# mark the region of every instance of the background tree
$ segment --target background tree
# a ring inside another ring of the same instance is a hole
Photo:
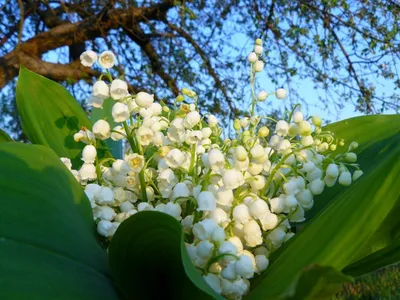
[[[399,28],[400,5],[396,1],[386,0],[272,0],[148,1],[117,0],[103,1],[72,0],[68,1],[51,0],[0,0],[0,95],[1,115],[0,126],[22,138],[19,122],[16,114],[14,89],[20,63],[35,72],[65,84],[83,105],[90,92],[88,83],[94,80],[100,72],[80,66],[79,55],[86,48],[99,52],[109,49],[116,53],[119,63],[119,74],[127,78],[132,93],[142,90],[154,93],[159,97],[170,100],[177,95],[181,87],[193,87],[199,96],[202,108],[231,117],[240,115],[248,98],[244,97],[248,80],[248,65],[237,61],[246,56],[255,37],[261,37],[264,41],[264,56],[267,75],[276,87],[283,86],[289,90],[291,102],[306,101],[297,92],[298,86],[305,80],[312,80],[316,89],[323,91],[320,99],[327,109],[339,108],[349,101],[355,109],[366,114],[399,110],[399,96],[395,89],[400,88],[400,79],[397,67],[400,53]],[[237,39],[252,41],[245,47],[237,47]],[[390,87],[384,92],[376,88],[379,83]]]

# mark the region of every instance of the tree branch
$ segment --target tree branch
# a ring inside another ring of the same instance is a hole
[[[142,50],[147,56],[149,58],[150,62],[153,72],[157,74],[165,83],[175,96],[178,96],[179,92],[179,88],[177,87],[176,80],[163,70],[162,64],[158,55],[156,51],[152,45],[149,38],[140,27],[138,23],[130,25],[132,27],[123,26],[125,33],[138,45],[139,45]]]
[[[187,32],[173,24],[166,21],[165,21],[168,26],[179,34],[189,43],[190,43],[197,53],[199,54],[203,61],[208,71],[208,72],[214,80],[215,82],[215,86],[221,90],[231,111],[235,116],[237,112],[237,111],[229,97],[226,88],[223,84],[213,68],[209,59],[202,49],[201,48],[195,41]]]
[[[165,0],[164,2],[147,7],[134,7],[127,9],[112,9],[105,12],[100,16],[91,16],[79,22],[68,24],[63,24],[45,32],[39,34],[27,41],[21,44],[20,47],[0,58],[0,89],[9,81],[13,79],[18,73],[20,63],[19,58],[24,57],[20,53],[40,58],[42,54],[62,46],[68,46],[96,38],[109,31],[123,26],[128,28],[132,26],[133,22],[140,22],[150,20],[159,20],[163,19],[166,13],[174,4],[172,0]],[[38,63],[32,71],[39,73],[43,72]]]

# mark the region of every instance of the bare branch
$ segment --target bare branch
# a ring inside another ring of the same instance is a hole
[[[201,48],[195,41],[187,32],[173,24],[172,23],[166,22],[166,23],[170,28],[178,33],[189,43],[190,43],[197,53],[199,54],[203,61],[206,67],[208,72],[214,80],[215,82],[215,86],[221,90],[225,98],[227,103],[233,114],[234,116],[235,114],[236,116],[237,110],[233,104],[227,93],[226,87],[223,84],[219,78],[211,64],[211,63],[207,56]]]

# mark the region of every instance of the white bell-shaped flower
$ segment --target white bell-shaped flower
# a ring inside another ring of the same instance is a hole
[[[94,163],[96,159],[97,153],[96,148],[92,145],[86,145],[83,150],[82,155],[82,160],[86,163]]]
[[[107,121],[103,120],[100,119],[94,123],[92,130],[95,137],[99,139],[104,140],[108,139],[111,135],[111,131],[109,123]]]
[[[129,119],[130,115],[130,113],[127,105],[119,102],[115,103],[112,109],[112,116],[115,122],[117,123],[124,122]]]
[[[170,202],[166,204],[164,210],[165,213],[170,215],[177,219],[178,221],[181,220],[181,215],[182,211],[181,206],[177,203]]]
[[[97,56],[96,52],[95,52],[91,50],[88,50],[84,52],[80,55],[80,60],[82,65],[86,67],[92,67],[93,65],[97,60]]]
[[[206,191],[201,191],[197,198],[198,208],[197,210],[202,211],[212,211],[216,209],[216,200],[212,192]]]
[[[244,225],[243,229],[244,233],[244,238],[247,246],[251,247],[255,247],[263,243],[263,241],[261,229],[257,222],[255,220],[251,220],[245,224]]]
[[[235,206],[233,210],[232,215],[233,218],[236,223],[244,224],[248,222],[251,218],[251,217],[248,206],[247,206],[244,204],[240,204],[236,206]]]
[[[195,237],[200,240],[205,240],[209,238],[214,230],[218,225],[217,224],[214,220],[210,219],[205,219],[201,221],[193,225],[193,226],[192,230]]]
[[[136,96],[136,100],[135,98],[136,103],[139,107],[147,109],[148,108],[153,104],[154,100],[154,95],[149,94],[145,92],[139,92]]]
[[[100,80],[96,82],[95,83],[92,88],[92,95],[99,98],[104,99],[108,98],[110,96],[110,92],[109,87],[104,81]]]
[[[96,169],[95,165],[91,163],[84,163],[81,168],[80,167],[79,173],[81,180],[94,180],[97,178]]]
[[[105,220],[101,220],[97,225],[97,230],[100,235],[107,237],[113,236],[115,233],[120,223],[116,222],[112,222]]]
[[[111,96],[114,100],[120,100],[124,98],[129,94],[128,90],[128,86],[126,82],[122,80],[118,79],[114,79],[111,84],[110,90],[110,94]]]
[[[108,69],[112,68],[115,64],[116,60],[114,53],[110,51],[105,51],[101,53],[98,60],[99,63],[102,68]]]

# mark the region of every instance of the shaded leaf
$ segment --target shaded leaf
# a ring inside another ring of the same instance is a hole
[[[398,239],[392,243],[392,244],[369,255],[358,261],[357,261],[343,269],[344,273],[355,277],[363,275],[374,271],[381,268],[400,262],[400,239]]]
[[[0,263],[0,299],[83,299],[117,299],[113,284],[109,277],[106,254],[96,239],[90,204],[82,189],[70,172],[50,149],[42,146],[17,143],[1,143],[0,148]]]
[[[127,299],[159,299],[161,294],[163,299],[224,299],[212,290],[205,282],[190,260],[185,247],[181,225],[172,217],[164,213],[152,211],[144,211],[134,215],[122,223],[113,237],[109,250],[110,268],[116,283]]]
[[[0,129],[0,143],[6,142],[10,142],[14,141],[7,133]]]
[[[66,157],[72,160],[74,168],[77,168],[82,162],[80,158],[81,152],[85,145],[74,141],[73,136],[83,125],[91,130],[92,124],[86,114],[76,101],[63,86],[31,71],[21,66],[18,81],[16,94],[18,111],[22,121],[22,127],[25,134],[32,143],[48,146],[60,157]],[[100,151],[98,155],[101,159],[105,154]]]
[[[344,282],[353,280],[352,278],[343,274],[331,267],[327,267],[316,265],[312,265],[303,269],[291,285],[287,289],[284,294],[283,298],[286,299],[300,300],[305,299],[331,299],[332,296],[340,291]]]
[[[373,161],[368,171],[359,180],[336,197],[311,220],[307,223],[305,227],[271,257],[271,265],[260,281],[253,289],[249,295],[249,299],[265,299],[278,297],[282,294],[297,272],[308,265],[315,264],[330,266],[340,271],[354,261],[359,250],[374,233],[397,204],[397,200],[400,195],[400,185],[398,179],[400,175],[400,133],[370,146],[374,148],[375,153]]]

